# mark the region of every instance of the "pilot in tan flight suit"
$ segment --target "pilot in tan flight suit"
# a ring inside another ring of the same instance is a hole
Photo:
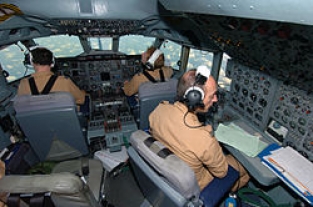
[[[131,80],[129,81],[125,81],[124,84],[124,91],[125,95],[130,96],[134,95],[138,93],[139,87],[142,83],[150,81],[155,82],[162,81],[162,76],[161,72],[163,72],[163,81],[170,78],[173,74],[173,70],[172,68],[168,66],[164,66],[164,54],[159,50],[154,47],[149,47],[142,55],[142,64],[147,66],[147,63],[150,63],[150,68],[148,69],[144,69],[144,71],[133,76]]]
[[[36,72],[32,74],[30,78],[25,78],[21,80],[18,90],[18,95],[22,95],[31,94],[36,95],[45,93],[61,91],[70,92],[73,96],[75,100],[77,105],[83,104],[85,100],[85,92],[81,90],[68,78],[64,76],[55,76],[51,69],[54,65],[54,58],[52,52],[46,48],[42,47],[36,47],[30,50],[30,60]],[[49,85],[48,83],[50,80],[50,87],[46,87]]]
[[[149,115],[150,129],[151,135],[162,143],[183,160],[194,170],[198,183],[201,189],[208,185],[212,181],[214,177],[223,177],[227,174],[228,164],[238,171],[240,175],[239,179],[232,187],[233,192],[244,186],[248,183],[250,177],[243,167],[233,156],[224,154],[222,149],[217,140],[213,135],[212,127],[209,125],[203,125],[198,119],[196,114],[199,112],[207,112],[214,102],[218,101],[216,93],[217,91],[217,84],[213,77],[208,74],[200,85],[195,68],[185,73],[179,80],[177,87],[177,93],[179,100],[172,104],[165,102],[160,103],[154,111]]]

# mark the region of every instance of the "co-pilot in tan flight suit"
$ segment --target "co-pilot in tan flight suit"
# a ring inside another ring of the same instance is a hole
[[[130,81],[125,83],[124,86],[124,91],[125,95],[130,96],[134,95],[138,93],[139,87],[142,83],[150,81],[149,80],[143,73],[139,73],[135,75],[134,75]],[[162,69],[164,74],[164,78],[167,79],[169,79],[173,74],[173,70],[172,68],[167,66],[163,66]],[[152,71],[145,70],[156,80],[160,80],[160,68]]]

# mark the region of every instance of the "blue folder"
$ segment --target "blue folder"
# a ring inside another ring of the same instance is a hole
[[[273,151],[278,149],[282,146],[280,146],[276,143],[274,143],[269,145],[263,150],[263,151],[259,153],[258,157],[260,157],[261,161],[278,176],[282,181],[300,196],[305,200],[312,206],[313,206],[313,195],[309,194],[305,194],[302,192],[288,179],[278,170],[277,169],[273,164],[263,158],[271,153],[271,151]]]

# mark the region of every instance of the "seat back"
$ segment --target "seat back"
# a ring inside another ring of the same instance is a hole
[[[36,96],[30,95],[19,95],[14,98],[14,107],[16,111],[16,117],[18,122],[30,144],[41,161],[51,160],[56,161],[60,161],[85,155],[89,153],[85,136],[82,130],[79,119],[77,115],[77,108],[73,96],[67,92],[56,92],[45,95],[40,95]]]
[[[174,102],[174,101],[176,97],[177,79],[173,78],[165,82],[151,83],[153,82],[147,82],[140,85],[138,94],[139,102],[139,120],[140,118],[139,129],[145,130],[149,128],[149,121],[148,119],[149,115],[160,102],[164,100],[172,102]]]
[[[131,147],[128,148],[128,152],[132,169],[134,170],[135,176],[142,191],[145,197],[152,206],[185,206],[189,203],[193,203],[194,206],[200,206],[201,202],[198,200],[200,192],[200,190],[194,173],[189,166],[166,148],[159,142],[155,140],[148,134],[141,130],[132,133],[130,139]]]
[[[142,190],[145,197],[149,202],[153,206],[163,207],[168,206],[194,206],[213,207],[217,206],[229,191],[239,176],[239,172],[229,165],[228,172],[226,176],[222,178],[214,178],[201,192],[194,173],[192,169],[183,161],[178,157],[172,153],[161,143],[153,138],[147,133],[141,130],[139,130],[132,133],[130,140],[131,146],[128,150],[131,165],[139,185]]]

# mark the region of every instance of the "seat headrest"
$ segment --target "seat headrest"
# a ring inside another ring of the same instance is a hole
[[[178,80],[174,78],[170,79],[168,81],[155,83],[149,82],[142,83],[139,87],[138,95],[140,100],[141,99],[147,97],[152,97],[160,95],[173,94],[174,98],[176,95],[176,89]]]
[[[75,107],[76,107],[75,100],[73,96],[73,95],[68,92],[51,92],[51,93],[44,95],[18,95],[12,99],[16,112],[25,112],[32,111],[45,110],[53,108]]]
[[[198,197],[200,193],[200,189],[193,171],[186,163],[174,154],[160,142],[156,140],[147,133],[141,130],[137,130],[131,134],[130,142],[133,147],[145,161],[149,163],[154,169],[158,174],[162,175],[171,186],[183,196],[186,198],[190,198],[194,196]]]

